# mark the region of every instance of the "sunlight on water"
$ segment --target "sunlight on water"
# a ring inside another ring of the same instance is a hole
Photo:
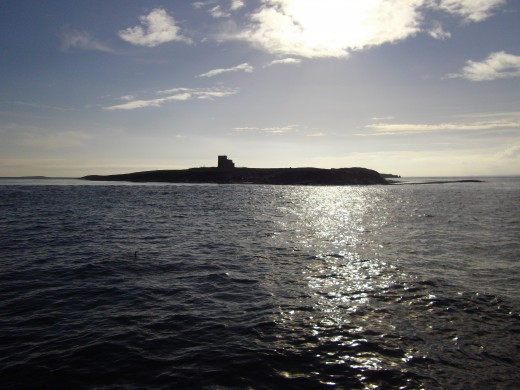
[[[295,224],[299,225],[297,240],[305,247],[306,251],[314,254],[315,259],[308,264],[304,273],[309,287],[314,294],[325,297],[319,305],[351,304],[351,308],[367,302],[367,292],[387,287],[392,281],[394,267],[379,257],[379,251],[382,247],[377,238],[378,225],[385,223],[385,215],[379,211],[380,219],[374,219],[373,208],[378,208],[373,203],[373,194],[370,203],[365,197],[367,189],[363,187],[351,188],[335,187],[326,189],[320,188],[300,189],[300,215]]]
[[[368,343],[366,337],[374,328],[388,328],[382,317],[366,311],[375,293],[383,291],[396,283],[397,278],[404,276],[398,269],[397,265],[385,260],[380,253],[383,247],[379,234],[380,226],[387,222],[382,200],[380,205],[372,187],[367,195],[367,187],[301,187],[291,191],[291,198],[295,204],[292,208],[294,214],[279,223],[285,228],[292,225],[292,241],[298,243],[300,250],[313,255],[301,270],[301,282],[305,291],[302,295],[310,297],[311,313],[295,310],[281,311],[279,322],[286,330],[292,326],[294,331],[307,328],[309,340],[306,347],[313,348],[318,352],[316,356],[325,366],[348,366],[361,372],[379,370],[383,365],[380,354],[367,348]],[[364,382],[366,378],[360,376],[359,381]],[[392,363],[385,362],[386,367]]]

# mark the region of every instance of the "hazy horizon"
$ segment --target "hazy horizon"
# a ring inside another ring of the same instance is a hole
[[[27,1],[3,0],[0,16],[0,85],[0,177],[40,176],[63,177],[216,166],[217,154],[227,154],[238,166],[269,168],[309,166],[321,168],[364,167],[405,177],[482,176],[514,176],[520,173],[520,2],[503,0],[378,0],[367,2],[336,0],[213,0],[185,2],[139,1]]]

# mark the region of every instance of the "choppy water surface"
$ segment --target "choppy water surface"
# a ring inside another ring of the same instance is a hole
[[[520,234],[520,180],[502,178],[480,183],[461,183],[417,186],[323,187],[222,185],[218,186],[146,185],[0,185],[0,384],[2,388],[426,388],[516,388],[520,380]]]

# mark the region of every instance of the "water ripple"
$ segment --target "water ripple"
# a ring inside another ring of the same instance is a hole
[[[520,333],[518,285],[518,216],[513,211],[520,200],[516,186],[499,190],[489,184],[482,193],[461,189],[451,192],[435,186],[379,187],[162,186],[0,186],[0,239],[2,243],[0,283],[0,383],[3,388],[344,388],[511,388],[520,380],[518,341]]]

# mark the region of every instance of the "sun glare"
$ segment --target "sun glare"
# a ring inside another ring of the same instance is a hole
[[[252,33],[252,37],[260,44],[273,51],[289,52],[308,57],[324,56],[345,57],[352,50],[358,50],[364,47],[402,39],[416,32],[418,28],[418,20],[416,7],[410,1],[398,0],[399,8],[385,0],[367,0],[363,1],[351,0],[323,0],[318,2],[313,0],[271,0],[272,7],[265,7],[252,17],[257,23],[257,29]]]
[[[324,45],[339,49],[343,48],[346,41],[350,42],[349,46],[356,46],[359,42],[363,42],[373,29],[369,20],[370,12],[374,7],[374,1],[354,2],[347,2],[340,0],[331,0],[318,3],[314,1],[305,0],[306,1],[291,2],[287,8],[288,14],[292,17],[295,22],[301,26],[301,38],[312,45]]]

